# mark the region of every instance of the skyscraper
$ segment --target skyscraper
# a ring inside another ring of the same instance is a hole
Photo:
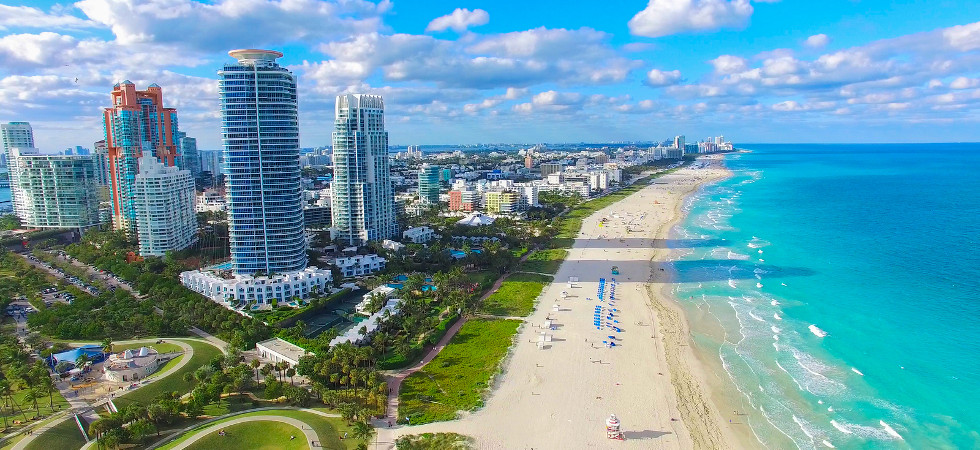
[[[21,148],[11,147],[10,174],[15,214],[21,219],[23,227],[36,228],[84,228],[99,224],[99,205],[96,168],[92,156],[62,155],[41,155],[36,148]]]
[[[112,201],[114,228],[125,230],[133,236],[136,232],[133,183],[138,169],[138,161],[145,151],[156,157],[167,166],[174,166],[178,148],[176,136],[178,129],[176,109],[163,107],[162,90],[158,85],[152,84],[144,91],[139,91],[130,80],[114,85],[111,95],[112,106],[104,109],[104,128],[109,162],[110,190]]]
[[[226,198],[233,270],[239,274],[253,274],[261,270],[267,274],[301,270],[307,265],[299,158],[299,144],[296,81],[293,74],[275,62],[283,53],[267,50],[242,49],[229,52],[238,62],[226,64],[219,74],[219,91],[221,99],[223,151]]]
[[[388,158],[388,135],[384,128],[384,105],[381,95],[346,94],[337,97],[335,109],[335,130],[333,134],[333,146],[334,178],[332,184],[332,237],[348,244],[360,245],[372,240],[380,240],[390,238],[396,234],[394,202]]]
[[[35,142],[32,128],[28,122],[12,122],[4,124],[0,124],[0,142],[2,142],[2,147],[3,151],[2,156],[3,161],[9,164],[10,160],[10,150],[14,148],[35,148]]]
[[[423,164],[420,169],[419,176],[419,200],[426,203],[434,205],[439,202],[440,185],[439,180],[440,175],[438,166],[427,164]]]
[[[201,160],[198,151],[196,138],[188,137],[185,132],[177,132],[177,136],[179,152],[179,160],[177,164],[180,168],[189,170],[195,180],[201,173]]]
[[[186,249],[197,240],[197,223],[194,206],[195,190],[193,178],[188,170],[165,166],[152,155],[146,154],[139,160],[139,171],[134,179],[135,208],[140,254],[144,256],[163,256],[168,251]]]

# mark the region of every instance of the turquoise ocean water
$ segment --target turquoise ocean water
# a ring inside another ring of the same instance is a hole
[[[754,435],[769,448],[980,448],[980,216],[980,144],[931,144],[927,145],[744,145],[753,152],[729,155],[725,160],[735,177],[703,188],[684,205],[690,215],[673,230],[670,242],[679,283],[675,292],[692,319],[692,331],[701,349],[730,379]]]

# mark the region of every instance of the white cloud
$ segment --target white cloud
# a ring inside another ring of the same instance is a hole
[[[819,49],[824,47],[829,44],[830,38],[825,34],[817,34],[809,37],[804,41],[803,45],[807,47],[815,49]]]
[[[72,15],[56,13],[57,12],[46,13],[38,8],[26,6],[12,6],[0,4],[0,30],[6,29],[12,27],[47,28],[83,28],[92,27],[96,25],[95,23]]]
[[[635,15],[628,23],[630,31],[635,36],[658,37],[688,32],[712,31],[724,28],[740,28],[745,26],[754,9],[748,0],[650,0],[646,8]]]
[[[212,51],[262,46],[266,44],[321,39],[374,31],[381,27],[380,17],[391,5],[386,2],[377,4],[362,0],[346,0],[335,2],[312,0],[224,0],[213,4],[190,0],[81,0],[74,5],[93,21],[110,28],[121,44],[153,42],[173,44]]]
[[[980,79],[969,78],[965,77],[958,77],[949,84],[949,88],[959,90],[973,88],[980,86]]]
[[[734,74],[743,71],[747,66],[747,60],[738,56],[728,55],[722,55],[715,59],[708,62],[714,66],[715,72],[719,74]]]
[[[427,32],[439,32],[451,29],[459,33],[464,31],[471,26],[478,26],[487,24],[489,21],[489,15],[484,9],[475,9],[471,11],[464,8],[457,8],[450,14],[433,19],[428,25],[426,29]]]
[[[974,50],[980,48],[980,22],[975,22],[970,24],[954,26],[943,30],[943,35],[948,45],[958,50],[965,51]]]
[[[677,84],[681,79],[681,73],[679,70],[667,71],[663,71],[656,69],[652,69],[647,73],[646,82],[649,85],[655,87],[667,86]]]

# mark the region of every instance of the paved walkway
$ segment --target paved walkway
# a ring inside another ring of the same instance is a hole
[[[440,353],[469,318],[461,317],[455,324],[448,329],[446,333],[435,346],[431,348],[419,362],[409,368],[386,373],[385,378],[389,390],[388,395],[385,420],[377,421],[375,425],[379,428],[386,426],[388,421],[397,422],[400,386],[405,378],[420,370]],[[504,281],[512,273],[508,272],[500,276],[486,293],[479,299],[478,304],[482,304],[488,297],[498,290]],[[523,263],[535,250],[528,252],[518,261],[517,265]]]
[[[310,448],[316,448],[320,447],[320,441],[319,437],[313,429],[304,422],[297,419],[282,416],[268,415],[261,415],[259,416],[249,416],[231,420],[213,425],[198,432],[188,439],[173,447],[173,450],[181,450],[187,448],[206,436],[217,431],[237,424],[254,421],[269,421],[285,423],[293,426],[299,429],[304,433],[306,441],[310,443]],[[237,440],[234,435],[226,435],[227,438],[233,441]]]
[[[189,329],[190,332],[199,336],[218,348],[223,352],[227,353],[227,351],[229,344],[226,342],[196,327],[191,326]]]
[[[80,414],[89,424],[100,418],[96,410],[108,402],[108,397],[102,398],[93,403],[77,397],[68,382],[58,382],[56,385],[64,398],[71,405],[71,410],[66,416],[34,429],[32,434],[19,441],[11,450],[21,450],[38,436],[49,429],[67,420],[74,420],[74,414]],[[141,383],[141,387],[166,377],[179,370],[189,362],[194,349],[189,345],[176,339],[169,339],[166,341],[174,343],[181,347],[184,352],[181,360],[174,366],[163,372],[155,374]],[[144,339],[140,340],[127,340],[114,342],[114,345],[119,345],[149,343],[155,343],[158,339]],[[69,345],[79,346],[93,344],[93,342],[74,342]],[[118,391],[122,395],[132,390]]]

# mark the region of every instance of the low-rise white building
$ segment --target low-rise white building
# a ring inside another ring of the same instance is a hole
[[[388,239],[382,240],[382,248],[395,252],[397,252],[402,249],[405,248],[405,244],[395,241]]]
[[[214,190],[209,189],[198,195],[195,205],[195,212],[220,212],[226,210],[225,200],[224,195]]]
[[[256,308],[260,305],[272,303],[273,299],[279,303],[288,303],[296,297],[303,299],[309,298],[313,293],[327,293],[332,281],[332,275],[330,270],[310,266],[302,270],[269,276],[257,276],[233,274],[228,270],[205,269],[182,272],[179,276],[184,286],[232,309],[241,311],[247,308]]]
[[[434,239],[434,230],[427,226],[422,226],[420,227],[415,227],[407,229],[402,233],[403,239],[418,244],[422,244]]]
[[[351,277],[367,275],[384,269],[387,260],[376,254],[371,254],[367,255],[358,255],[338,258],[333,261],[333,264],[338,267],[345,277]]]
[[[298,365],[300,358],[306,355],[313,355],[315,354],[280,338],[273,338],[260,342],[256,343],[256,350],[260,357],[266,359],[271,360],[275,363],[286,362],[293,366]]]

